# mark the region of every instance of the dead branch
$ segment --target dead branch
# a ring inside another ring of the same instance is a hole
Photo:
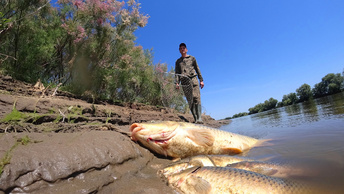
[[[61,83],[59,83],[55,89],[52,95],[50,96],[55,96],[59,87],[63,84]]]
[[[62,113],[62,112],[59,108],[59,112],[63,117],[62,121],[63,123],[66,117],[64,113]]]
[[[13,60],[17,60],[15,57],[8,55],[0,53],[0,56],[5,56],[5,58],[4,59],[0,59],[0,64],[9,58],[12,58]],[[0,33],[1,35],[1,30]]]

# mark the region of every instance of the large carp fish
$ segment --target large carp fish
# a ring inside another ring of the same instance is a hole
[[[321,193],[320,191],[315,189],[309,185],[301,182],[281,178],[273,177],[241,169],[226,167],[207,167],[209,166],[199,167],[195,166],[171,175],[166,178],[170,186],[183,193],[193,194],[208,193],[247,193],[257,193],[261,194],[265,193],[274,194],[294,194]]]
[[[167,181],[168,185],[181,193],[186,193],[190,194],[197,193],[267,193],[274,193],[278,194],[283,193],[297,194],[318,193],[327,193],[321,188],[308,182],[301,181],[301,179],[291,179],[296,175],[302,175],[307,172],[293,167],[274,163],[253,160],[248,158],[242,157],[223,155],[199,155],[180,160],[169,165],[158,172],[161,177]]]
[[[248,150],[256,144],[258,140],[254,138],[220,130],[201,125],[182,122],[164,121],[163,122],[141,123],[135,123],[130,126],[131,136],[131,140],[138,141],[144,146],[157,153],[166,156],[174,158],[183,158],[191,156],[209,154],[216,155],[223,154],[232,155],[241,153],[246,150]]]
[[[163,177],[168,177],[174,174],[176,174],[186,169],[199,166],[200,167],[206,166],[213,167],[228,167],[232,168],[241,169],[269,176],[283,178],[291,178],[310,177],[319,176],[317,173],[310,169],[298,166],[295,166],[287,164],[273,162],[259,161],[244,157],[233,156],[225,155],[197,155],[199,156],[188,157],[170,164],[158,172]]]

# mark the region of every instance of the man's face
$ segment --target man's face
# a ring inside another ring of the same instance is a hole
[[[181,54],[183,54],[187,53],[187,48],[185,46],[181,46],[180,48],[179,46],[179,50]]]

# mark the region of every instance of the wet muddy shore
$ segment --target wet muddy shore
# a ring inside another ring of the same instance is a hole
[[[90,99],[76,97],[71,94],[57,90],[54,94],[56,88],[41,89],[29,84],[15,80],[8,76],[0,75],[0,168],[2,172],[0,178],[0,193],[176,193],[155,173],[172,160],[155,155],[130,139],[128,133],[131,123],[164,120],[191,122],[193,119],[191,114],[181,114],[167,108],[128,103],[116,104],[105,102],[94,102]],[[207,115],[202,115],[206,126],[219,127],[230,122],[225,120],[215,120]]]

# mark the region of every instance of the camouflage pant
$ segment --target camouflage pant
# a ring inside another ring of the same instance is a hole
[[[184,94],[188,102],[190,109],[192,108],[193,104],[201,104],[200,91],[199,83],[197,78],[196,76],[192,78],[191,79],[187,77],[183,77],[181,78],[181,82]]]

